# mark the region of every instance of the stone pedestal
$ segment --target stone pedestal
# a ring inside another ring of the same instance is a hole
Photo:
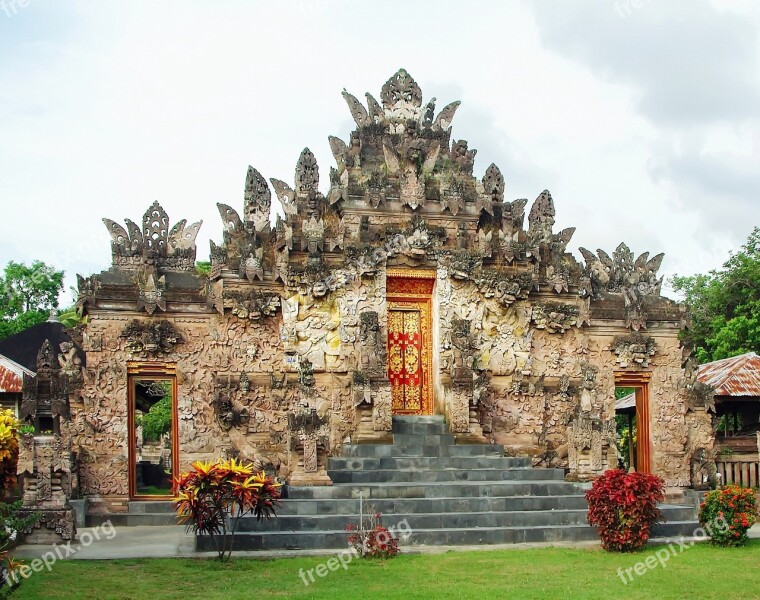
[[[34,436],[27,434],[21,436],[19,448],[18,473],[22,475],[23,497],[23,505],[22,514],[39,514],[40,518],[34,525],[24,532],[28,543],[42,543],[49,544],[74,539],[76,533],[75,514],[69,503],[72,489],[72,474],[76,473],[73,455],[69,447],[60,436]]]
[[[327,453],[324,446],[320,442],[315,434],[302,434],[296,446],[295,451],[291,453],[291,463],[295,465],[288,479],[289,485],[294,486],[332,485],[332,481],[327,473]]]

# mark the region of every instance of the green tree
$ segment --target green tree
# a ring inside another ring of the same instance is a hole
[[[64,272],[57,270],[41,261],[35,261],[29,266],[24,263],[10,261],[6,266],[0,280],[0,339],[9,336],[46,320],[50,311],[58,306],[58,297],[63,288]]]
[[[698,360],[702,363],[760,350],[760,227],[755,227],[747,241],[737,253],[732,253],[721,269],[692,276],[674,276],[671,281],[673,288],[684,295],[684,299],[692,314],[692,327],[684,332],[683,338],[694,346]]]
[[[197,261],[195,265],[197,274],[208,276],[211,271],[211,261]]]
[[[171,429],[172,421],[172,399],[170,390],[168,385],[164,385],[165,393],[164,397],[151,406],[147,413],[142,416],[140,423],[143,428],[143,439],[146,441],[158,441],[164,433],[166,433]]]

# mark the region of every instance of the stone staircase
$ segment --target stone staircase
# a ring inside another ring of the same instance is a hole
[[[127,512],[90,515],[86,516],[86,525],[92,527],[100,525],[109,520],[114,527],[125,526],[158,526],[177,525],[177,517],[170,501],[153,500],[145,501],[129,501]]]
[[[583,484],[565,482],[563,469],[533,469],[529,458],[504,457],[504,447],[496,445],[456,445],[442,417],[393,417],[393,444],[354,445],[346,448],[343,456],[329,459],[328,472],[335,485],[316,487],[291,487],[276,520],[258,521],[252,517],[242,518],[236,534],[235,548],[239,550],[339,549],[347,546],[346,525],[358,524],[360,509],[365,514],[381,513],[383,526],[402,532],[411,530],[411,536],[401,540],[400,546],[502,544],[506,543],[591,541],[599,539],[595,530],[586,524],[587,508]],[[653,537],[689,536],[697,526],[692,506],[663,505],[661,509],[667,522],[654,529]],[[203,536],[197,536],[197,550],[213,550],[211,540]]]

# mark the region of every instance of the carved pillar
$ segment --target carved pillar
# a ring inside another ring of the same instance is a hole
[[[22,476],[23,504],[22,514],[39,514],[40,518],[35,525],[25,532],[29,543],[51,543],[74,539],[76,531],[74,513],[68,501],[78,489],[76,464],[68,428],[70,416],[69,393],[69,378],[60,366],[61,362],[49,341],[45,340],[38,354],[36,376],[25,376],[20,417],[35,424],[35,434],[23,434],[20,440],[17,473]]]
[[[22,438],[19,447],[18,474],[22,475],[23,489],[23,508],[20,514],[39,514],[39,519],[36,524],[24,531],[27,543],[36,544],[49,544],[74,539],[76,532],[74,512],[68,501],[75,487],[76,465],[69,443],[64,442],[61,436],[35,436],[26,433]]]
[[[332,481],[327,473],[327,442],[322,430],[327,421],[319,417],[315,409],[303,409],[288,414],[288,436],[290,449],[291,473],[288,480],[289,484],[295,486],[332,485]]]

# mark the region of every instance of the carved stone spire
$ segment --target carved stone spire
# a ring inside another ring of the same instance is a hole
[[[169,218],[165,210],[161,207],[156,200],[143,216],[143,237],[146,249],[154,252],[161,255],[165,250],[168,241],[169,231]]]
[[[544,190],[537,198],[534,202],[531,208],[528,219],[529,224],[528,231],[528,239],[530,244],[536,247],[541,244],[549,244],[552,239],[556,213],[552,197],[548,190]]]
[[[318,191],[319,177],[319,170],[315,156],[308,148],[304,148],[300,155],[296,166],[295,175],[296,193],[301,196],[308,196]]]
[[[502,202],[504,197],[505,187],[505,183],[504,178],[499,168],[495,163],[491,163],[491,165],[487,168],[482,181],[485,193],[488,196],[495,202]]]
[[[401,68],[390,78],[386,82],[383,86],[381,92],[381,98],[382,104],[386,112],[396,113],[399,111],[418,109],[422,106],[422,93],[418,84],[405,69]]]
[[[262,175],[253,167],[249,165],[246,178],[244,197],[244,204],[245,220],[253,224],[256,231],[259,232],[268,230],[271,204],[271,193],[268,184]]]
[[[143,215],[142,230],[131,220],[125,219],[126,229],[114,221],[104,218],[103,221],[108,229],[112,239],[112,255],[113,265],[128,270],[141,269],[145,259],[158,268],[179,271],[191,271],[195,269],[196,248],[195,243],[202,221],[186,226],[187,221],[183,218],[169,230],[169,216],[156,200]]]

